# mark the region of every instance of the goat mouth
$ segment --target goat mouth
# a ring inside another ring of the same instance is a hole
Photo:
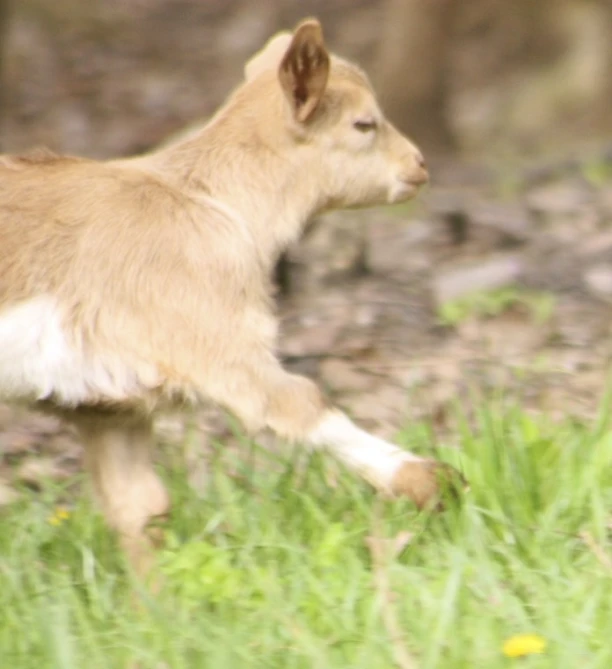
[[[403,179],[402,183],[410,187],[415,188],[419,188],[425,185],[429,182],[429,174],[426,172],[422,172],[424,173],[409,178]]]

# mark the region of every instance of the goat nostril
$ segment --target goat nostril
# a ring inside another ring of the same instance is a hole
[[[417,155],[417,163],[423,170],[427,169],[427,165],[424,156],[420,153],[418,154]]]

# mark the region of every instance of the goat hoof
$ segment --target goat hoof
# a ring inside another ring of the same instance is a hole
[[[391,483],[391,494],[395,497],[409,497],[419,509],[428,508],[439,510],[443,509],[446,501],[460,499],[461,493],[466,491],[470,488],[462,474],[448,464],[429,459],[406,461],[400,466],[395,474]]]

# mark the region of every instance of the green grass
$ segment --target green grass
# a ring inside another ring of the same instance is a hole
[[[402,433],[402,443],[460,466],[472,485],[462,505],[437,515],[416,512],[405,502],[380,502],[367,487],[320,458],[288,457],[284,462],[259,452],[259,459],[270,458],[270,467],[252,467],[248,447],[242,466],[220,451],[206,496],[200,500],[186,487],[184,472],[175,466],[164,473],[176,501],[166,549],[158,564],[166,576],[166,587],[155,600],[143,593],[144,605],[137,610],[130,602],[135,585],[127,575],[111,536],[85,499],[78,500],[68,519],[55,526],[48,522],[64,492],[52,487],[8,508],[0,518],[0,668],[5,669],[114,669],[137,660],[141,669],[319,668],[386,669],[394,666],[393,646],[381,612],[384,604],[376,591],[366,539],[374,532],[389,538],[408,530],[413,538],[386,570],[395,595],[391,603],[418,668],[608,668],[612,666],[612,569],[604,563],[612,558],[612,434],[605,419],[588,426],[570,420],[559,426],[510,406],[491,406],[458,423],[454,447],[438,444],[427,425],[413,425]],[[504,640],[517,633],[536,633],[547,640],[546,652],[519,660],[506,658],[501,651]]]
[[[472,292],[442,304],[438,310],[438,319],[441,324],[453,327],[473,318],[480,319],[493,318],[512,309],[518,309],[526,313],[534,323],[540,325],[549,321],[554,311],[555,299],[552,294],[540,291],[533,291],[512,285],[496,289]]]

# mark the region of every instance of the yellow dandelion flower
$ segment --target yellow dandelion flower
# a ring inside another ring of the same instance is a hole
[[[58,526],[62,523],[69,518],[70,514],[69,510],[64,507],[57,507],[52,515],[48,519],[49,524],[53,526]]]
[[[505,641],[502,649],[505,656],[512,658],[522,657],[533,654],[540,654],[545,651],[547,643],[545,639],[535,634],[524,634],[511,637]]]

